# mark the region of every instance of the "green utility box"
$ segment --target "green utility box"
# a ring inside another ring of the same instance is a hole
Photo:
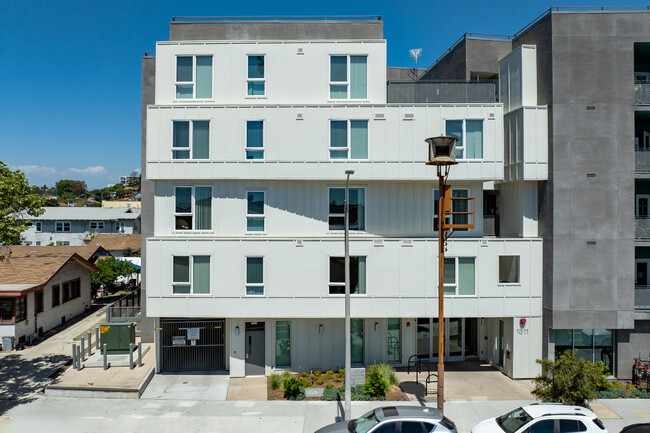
[[[131,343],[135,344],[135,323],[113,323],[105,322],[100,325],[100,349],[102,350],[105,343],[107,347],[107,354],[128,354]]]

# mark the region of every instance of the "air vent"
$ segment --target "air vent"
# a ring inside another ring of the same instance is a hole
[[[404,120],[414,120],[414,114],[412,113],[405,113],[404,116]]]
[[[382,247],[384,246],[384,242],[383,239],[376,239],[378,240],[374,240],[374,246],[377,247]]]
[[[594,178],[596,177],[596,173],[587,173],[586,176],[588,178]]]
[[[404,239],[406,240],[402,240],[402,247],[412,247],[413,245],[413,241],[410,239]]]
[[[483,247],[487,247],[488,245],[488,241],[486,239],[482,239],[480,243],[480,246]]]
[[[304,55],[304,53],[303,48],[298,48],[297,50],[297,54],[300,55]]]
[[[596,109],[596,107],[594,106],[586,106],[586,110],[589,111],[595,111]]]
[[[597,244],[597,242],[595,241],[587,241],[586,244],[588,246],[596,246]]]
[[[301,239],[299,239],[295,241],[295,246],[298,247],[303,247],[303,240]]]
[[[385,114],[383,113],[375,113],[374,119],[375,118],[377,120],[384,120],[385,118]]]
[[[296,120],[303,120],[303,114],[301,113],[297,113],[296,116]]]
[[[489,118],[494,118],[495,116],[495,114],[493,113],[489,113]]]

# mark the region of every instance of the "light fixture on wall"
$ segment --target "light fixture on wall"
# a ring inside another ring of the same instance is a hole
[[[238,335],[239,335],[239,326],[236,326],[235,329],[235,334]]]
[[[375,322],[375,331],[378,331],[379,329],[379,323],[377,322]]]
[[[322,334],[323,332],[323,326],[321,323],[319,326],[319,333]]]

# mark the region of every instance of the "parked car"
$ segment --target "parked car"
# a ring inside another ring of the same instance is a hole
[[[638,424],[634,424],[626,426],[619,432],[621,433],[650,433],[650,423],[640,423]]]
[[[335,423],[319,429],[314,433],[429,433],[434,431],[438,433],[457,433],[455,424],[449,419],[443,416],[437,409],[417,406],[392,406],[373,409],[357,419]]]
[[[487,419],[475,425],[472,429],[472,433],[604,433],[608,433],[603,424],[592,411],[582,407],[555,403],[538,403],[518,408],[499,417]]]

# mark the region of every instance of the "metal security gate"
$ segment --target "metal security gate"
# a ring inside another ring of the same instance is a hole
[[[225,370],[225,342],[224,335],[225,319],[208,320],[162,319],[160,332],[162,345],[161,360],[161,371],[208,370]]]

